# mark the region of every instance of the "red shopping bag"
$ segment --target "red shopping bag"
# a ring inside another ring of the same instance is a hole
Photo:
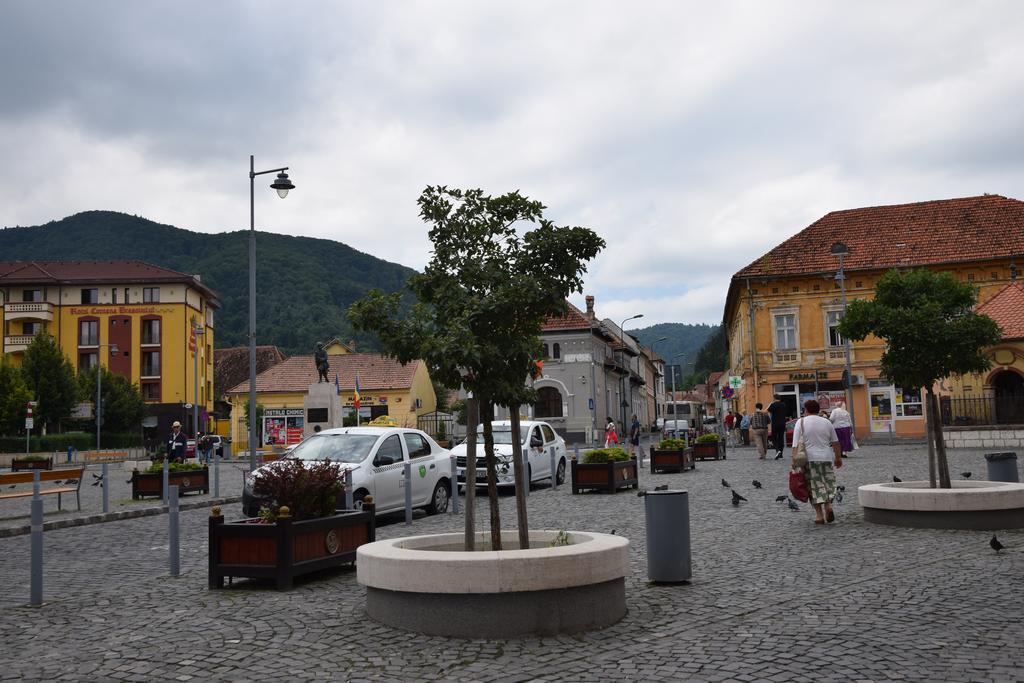
[[[802,502],[807,502],[810,496],[809,489],[805,473],[801,470],[792,470],[789,474],[789,488],[791,493],[794,498]]]

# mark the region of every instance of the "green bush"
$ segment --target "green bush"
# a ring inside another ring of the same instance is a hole
[[[662,440],[656,447],[659,450],[666,450],[671,451],[686,449],[687,444],[684,439],[672,438]]]
[[[696,439],[696,443],[704,444],[705,443],[718,443],[720,439],[719,434],[715,433],[709,433],[700,436]]]
[[[196,471],[204,469],[202,465],[195,463],[188,463],[168,462],[168,468],[169,472],[189,471]],[[162,459],[158,461],[154,461],[146,471],[146,473],[160,473],[163,469],[163,463]]]
[[[96,440],[95,433],[81,432],[67,432],[58,434],[51,434],[44,436],[31,436],[29,450],[36,453],[66,452],[69,446],[73,446],[77,450],[82,451],[95,449]],[[139,447],[143,446],[141,434],[133,433],[109,433],[103,432],[101,436],[101,444],[104,449],[115,449]],[[20,453],[25,451],[26,441],[24,437],[8,437],[0,437],[0,452],[11,453]]]
[[[585,453],[582,457],[582,464],[601,464],[610,462],[627,461],[630,457],[623,448],[614,447],[616,448],[599,449],[595,449]]]

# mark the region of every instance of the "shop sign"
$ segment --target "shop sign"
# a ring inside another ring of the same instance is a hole
[[[304,409],[300,408],[272,408],[264,410],[264,417],[279,417],[304,416]]]
[[[828,380],[828,373],[815,371],[816,372],[811,372],[789,373],[789,380],[791,381],[812,380],[810,381],[819,380]]]
[[[125,315],[136,314],[140,315],[161,314],[170,314],[174,312],[173,308],[168,307],[142,306],[123,305],[121,306],[102,306],[80,307],[71,307],[69,312],[73,315]]]

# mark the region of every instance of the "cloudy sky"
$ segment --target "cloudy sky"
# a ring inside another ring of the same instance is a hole
[[[421,269],[431,248],[415,200],[426,184],[482,188],[494,195],[516,189],[545,203],[554,222],[591,227],[609,243],[589,269],[585,292],[597,296],[599,315],[616,319],[643,312],[639,326],[657,322],[719,322],[730,275],[830,210],[990,193],[1024,198],[1024,3],[1018,2],[519,2],[243,2],[184,0],[169,2],[0,2],[0,142],[0,226],[35,225],[89,209],[117,210],[204,233],[248,228],[248,156],[254,153],[258,169],[288,165],[297,190],[283,202],[264,183],[256,188],[257,230],[336,239],[375,256]]]

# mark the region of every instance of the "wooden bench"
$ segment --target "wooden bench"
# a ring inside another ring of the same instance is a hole
[[[85,472],[85,467],[64,469],[30,472],[16,472],[0,474],[0,500],[28,497],[33,496],[32,486],[35,472],[38,472],[41,484],[40,489],[40,495],[58,494],[58,509],[62,509],[62,493],[75,493],[79,512],[81,510],[80,501],[80,492],[81,482]],[[10,488],[25,484],[29,485],[29,490],[6,491]],[[46,487],[47,482],[52,485]],[[66,483],[74,481],[74,484]]]
[[[128,453],[125,451],[112,451],[102,452],[89,451],[84,453],[84,459],[86,463],[95,462],[123,461],[128,459]]]

